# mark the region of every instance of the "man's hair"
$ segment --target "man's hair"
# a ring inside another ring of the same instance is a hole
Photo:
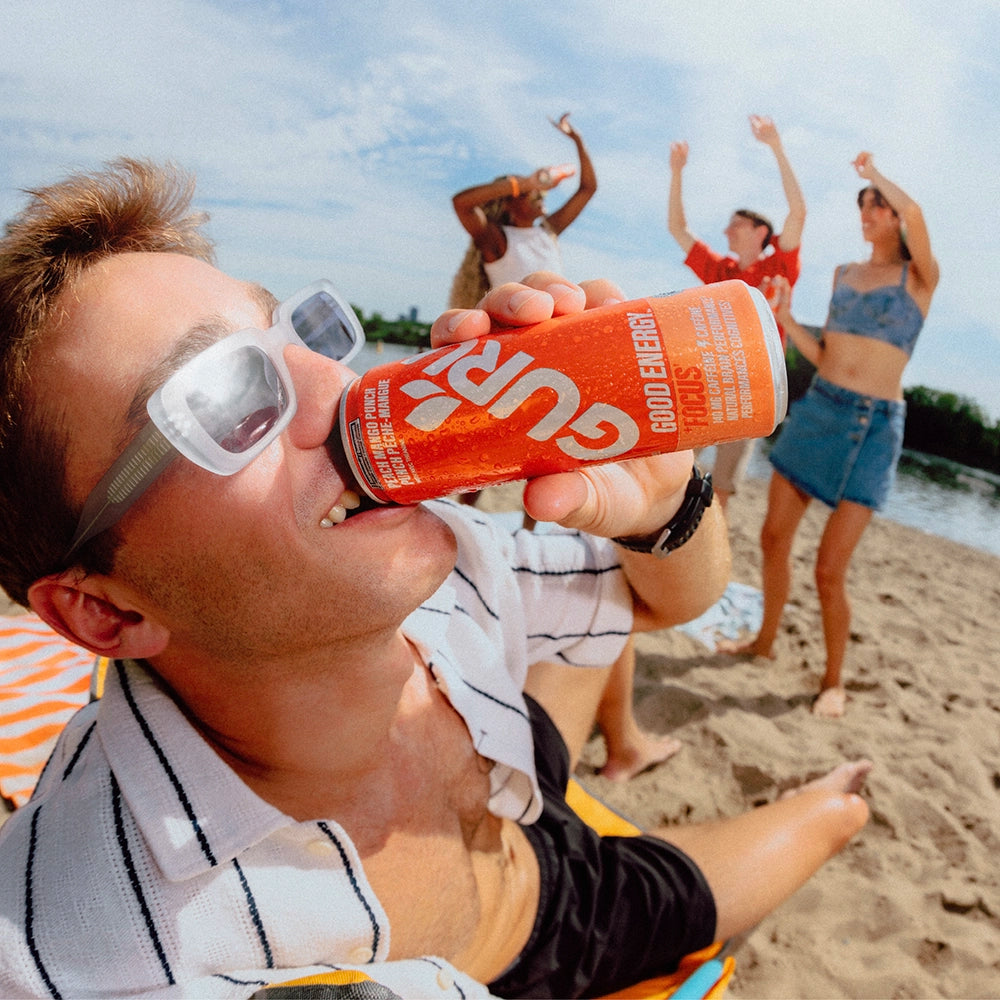
[[[14,601],[26,605],[29,585],[61,567],[80,512],[67,499],[65,485],[66,427],[55,426],[53,402],[34,398],[32,376],[34,351],[58,313],[60,296],[97,262],[125,252],[170,252],[214,262],[213,245],[200,230],[208,215],[190,211],[195,178],[171,165],[158,166],[147,161],[124,158],[109,163],[102,171],[75,174],[56,184],[28,191],[29,203],[6,227],[0,243],[0,584]],[[81,548],[77,561],[89,572],[110,572],[117,540],[111,530]]]
[[[767,231],[763,240],[761,249],[764,250],[770,245],[774,230],[772,222],[766,217],[752,210],[745,208],[740,208],[733,213],[740,217],[748,219],[755,227],[762,226],[766,227]]]

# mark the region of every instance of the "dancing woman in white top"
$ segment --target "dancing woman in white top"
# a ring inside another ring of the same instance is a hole
[[[490,182],[460,191],[453,198],[453,205],[459,220],[472,239],[453,283],[448,305],[453,308],[473,308],[488,290],[506,282],[517,281],[536,270],[562,273],[557,237],[574,221],[597,190],[596,174],[581,136],[570,123],[566,113],[553,125],[575,142],[579,160],[579,183],[576,191],[560,208],[550,214],[545,214],[544,195],[566,177],[555,168],[542,168],[529,175],[504,175]]]

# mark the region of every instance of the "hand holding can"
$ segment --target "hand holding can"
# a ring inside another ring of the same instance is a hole
[[[371,370],[350,384],[341,399],[340,430],[348,460],[360,486],[376,501],[404,504],[519,479],[771,433],[784,417],[787,398],[784,358],[774,318],[762,293],[738,281],[728,281],[671,295],[621,303],[442,348]]]

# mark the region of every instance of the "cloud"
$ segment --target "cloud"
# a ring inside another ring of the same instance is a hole
[[[601,190],[564,238],[566,265],[593,275],[598,267],[635,292],[693,283],[665,229],[668,149],[674,137],[692,143],[684,193],[692,229],[717,245],[731,209],[746,202],[781,220],[786,212],[772,156],[749,135],[748,112],[773,114],[810,206],[795,304],[805,322],[822,322],[835,264],[864,256],[853,198],[859,185],[849,162],[860,148],[873,149],[880,167],[922,202],[944,276],[906,381],[965,390],[1000,416],[994,385],[1000,368],[1000,331],[983,277],[996,274],[1000,245],[993,209],[1000,199],[997,171],[1000,11],[988,0],[949,6],[901,0],[782,0],[736,5],[709,0],[686,8],[637,0],[581,0],[554,5],[489,5],[447,0],[399,0],[355,6],[288,0],[255,3],[170,0],[154,5],[105,0],[13,4],[0,41],[5,156],[0,168],[0,209],[6,219],[23,201],[16,191],[123,153],[173,159],[199,173],[199,202],[211,210],[222,263],[285,292],[323,272],[354,302],[392,315],[416,305],[427,318],[440,309],[467,239],[449,208],[454,191],[497,175],[572,158],[572,147],[545,119],[571,110],[596,162]]]

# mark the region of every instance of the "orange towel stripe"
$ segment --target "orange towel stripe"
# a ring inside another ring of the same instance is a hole
[[[49,655],[42,660],[33,662],[21,662],[16,669],[12,667],[0,671],[0,682],[6,683],[33,684],[46,683],[48,679],[59,676],[64,670],[81,662],[80,651],[61,651]]]
[[[60,636],[33,614],[1,618],[0,633],[0,793],[16,806],[22,805],[29,797],[60,733],[74,713],[89,701],[95,657]]]
[[[76,696],[90,689],[91,677],[89,672],[83,674],[77,669],[70,669],[67,665],[54,672],[42,671],[32,675],[32,680],[6,678],[0,674],[0,685],[10,685],[5,688],[0,688],[0,699],[11,699],[21,697],[37,697],[33,689],[37,688],[45,694],[63,694]],[[61,680],[62,684],[48,684],[49,680]]]
[[[37,746],[44,743],[48,740],[54,740],[64,728],[67,720],[51,723],[37,728],[30,733],[20,737],[0,737],[0,753],[5,755],[21,750]]]
[[[2,719],[3,726],[0,731],[9,726],[13,727],[20,722],[42,719],[49,716],[58,716],[66,720],[81,707],[79,700],[53,700],[38,704],[31,704],[19,710],[4,713]],[[0,736],[0,746],[2,746],[2,736]]]

